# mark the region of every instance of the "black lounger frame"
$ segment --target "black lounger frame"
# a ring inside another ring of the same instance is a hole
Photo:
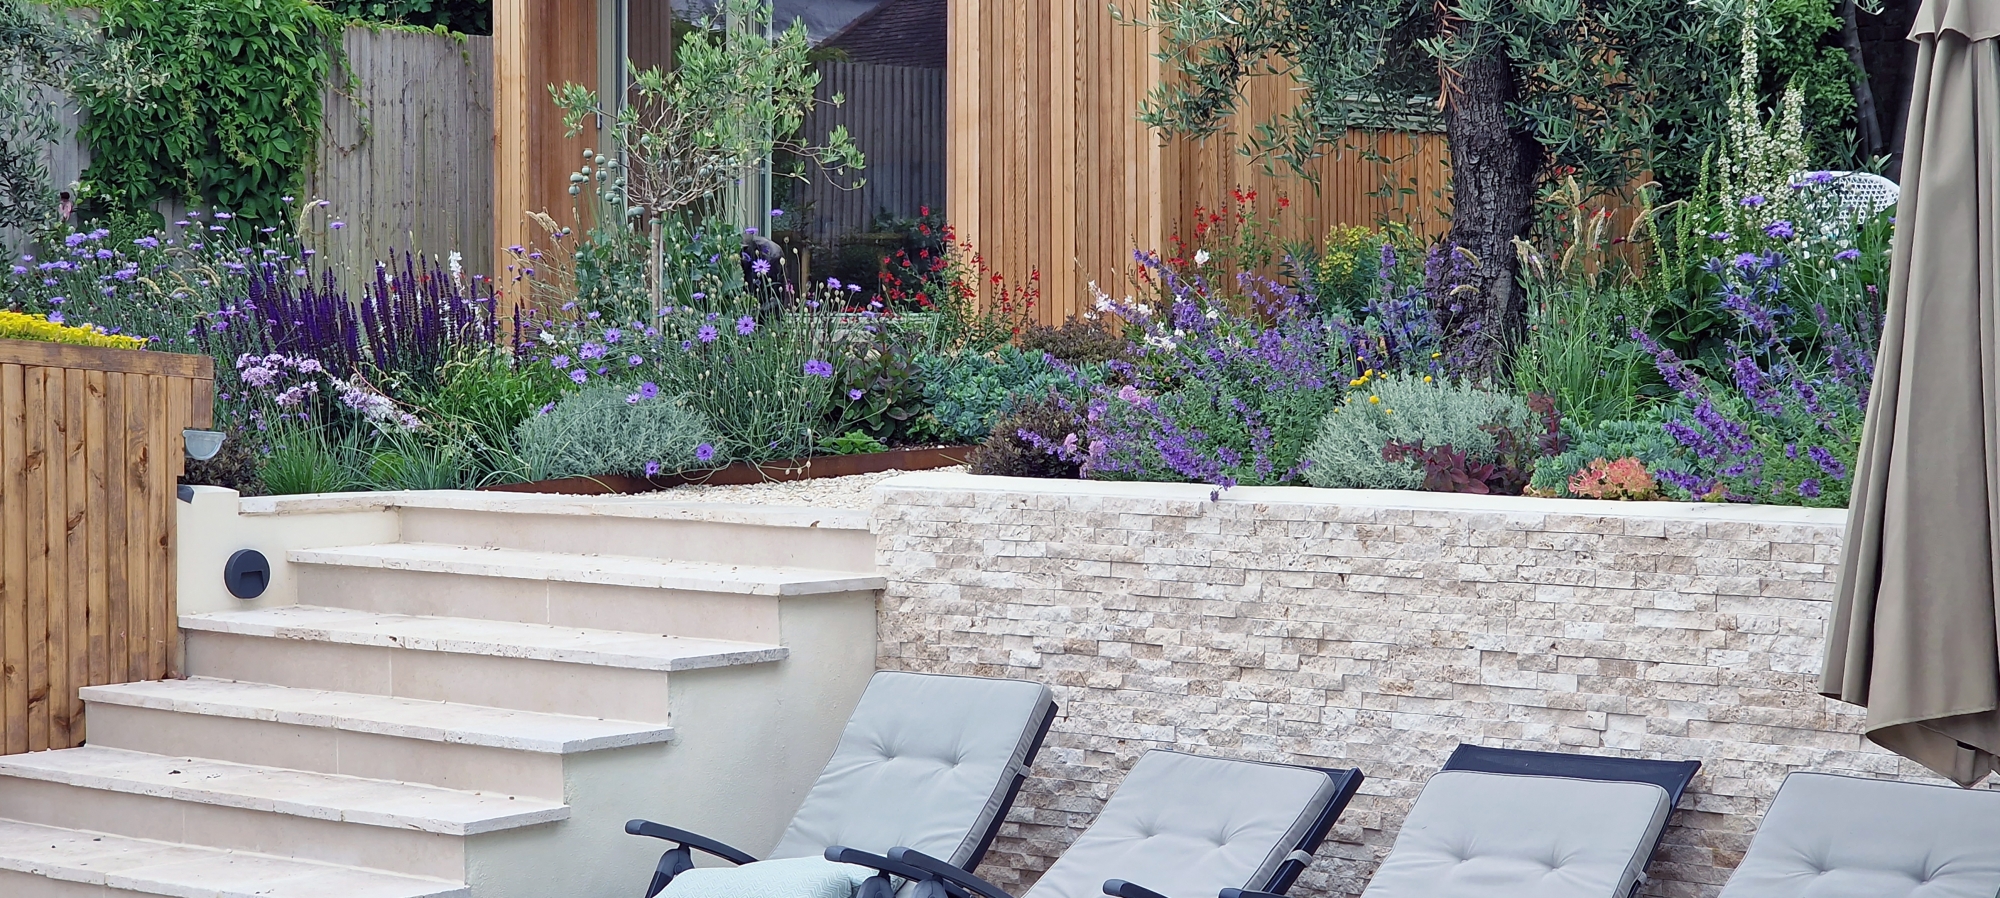
[[[626,833],[674,842],[675,846],[662,854],[643,898],[654,898],[675,876],[693,866],[692,851],[698,850],[738,865],[756,862],[757,858],[734,847],[689,831],[636,818],[625,825]],[[966,869],[976,869],[1001,827],[1026,778],[1026,773],[1037,756],[1059,711],[1059,706],[1052,701],[1000,805],[967,862]]]
[[[966,870],[907,848],[893,848],[886,857],[836,845],[824,854],[831,861],[866,866],[919,883],[918,898],[941,894],[955,898],[1014,898],[1005,891]],[[1364,778],[1359,769],[1300,767],[1326,775],[1334,784],[1333,796],[1291,850],[1309,855],[1319,846],[1356,793]],[[1272,896],[1281,896],[1307,867],[1307,863],[1288,856],[1262,885],[1264,890],[1222,889],[1222,898]],[[1116,879],[1105,882],[1103,892],[1115,898],[1165,898],[1157,893],[1132,883]]]

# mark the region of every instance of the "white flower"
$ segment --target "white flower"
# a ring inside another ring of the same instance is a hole
[[[1194,261],[1197,266],[1203,266],[1208,262],[1211,256],[1207,250],[1203,249],[1196,252],[1194,256]]]
[[[1209,307],[1205,313],[1205,317],[1209,320],[1213,321],[1219,319],[1219,311],[1214,307]]]
[[[455,250],[449,253],[448,262],[451,277],[454,283],[462,287],[464,282],[462,261],[463,257],[461,252]]]

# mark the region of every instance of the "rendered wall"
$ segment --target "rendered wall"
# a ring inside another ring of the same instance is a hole
[[[1785,773],[1805,769],[1929,780],[1918,768],[1864,742],[1859,711],[1815,694],[1844,512],[1764,507],[1598,502],[1288,488],[1237,488],[1210,502],[1208,486],[1061,482],[929,473],[894,478],[877,489],[878,562],[889,582],[877,623],[880,668],[1034,678],[1054,687],[1063,712],[982,874],[1018,894],[1076,837],[1140,753],[1157,746],[1228,757],[1362,768],[1369,779],[1293,895],[1358,895],[1425,780],[1458,743],[1702,761],[1703,767],[1653,862],[1648,896],[1713,896],[1734,866]]]

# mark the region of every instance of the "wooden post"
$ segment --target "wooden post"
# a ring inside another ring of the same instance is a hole
[[[543,212],[576,231],[579,240],[589,223],[579,220],[568,192],[568,175],[582,164],[581,150],[598,147],[605,135],[590,121],[576,138],[566,138],[561,114],[550,95],[550,87],[570,83],[598,86],[599,4],[594,0],[493,0],[494,117],[495,131],[494,223],[496,283],[504,292],[499,313],[505,318],[522,297],[506,267],[514,257],[507,249],[513,246],[545,250],[552,248],[541,229],[529,220],[528,213]]]

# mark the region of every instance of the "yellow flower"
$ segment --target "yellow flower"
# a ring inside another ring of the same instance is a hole
[[[1372,404],[1379,404],[1381,400],[1380,400],[1379,396],[1371,395],[1369,398],[1369,402]]]
[[[1433,359],[1437,359],[1441,358],[1442,352],[1434,352],[1431,358]]]
[[[101,328],[88,324],[73,326],[49,321],[43,316],[0,310],[0,339],[15,339],[75,345],[142,350],[147,342],[142,338],[108,334]]]
[[[1422,382],[1428,383],[1432,383],[1434,378],[1430,375],[1425,375]]]

